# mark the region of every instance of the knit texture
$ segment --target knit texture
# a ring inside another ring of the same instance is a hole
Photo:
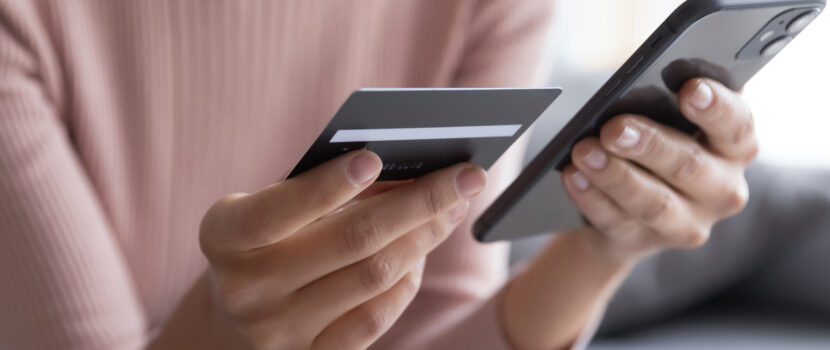
[[[207,265],[198,247],[198,225],[207,208],[217,199],[232,192],[252,192],[284,177],[352,90],[368,87],[534,86],[545,79],[539,69],[551,15],[551,0],[418,0],[258,1],[0,0],[0,349],[112,349],[141,347],[149,341]],[[468,221],[429,257],[422,290],[398,323],[375,345],[380,348],[505,348],[491,298],[506,280],[506,245],[479,245],[472,240]],[[490,187],[473,209],[479,212],[515,172],[519,153],[503,158],[490,174]]]

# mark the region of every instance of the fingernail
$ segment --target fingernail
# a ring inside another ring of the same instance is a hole
[[[601,170],[606,166],[607,162],[607,158],[606,153],[597,148],[592,149],[584,158],[586,164],[591,168],[595,170]]]
[[[461,171],[456,177],[455,181],[457,193],[465,198],[472,198],[482,191],[486,184],[486,176],[481,168],[471,167]]]
[[[640,131],[630,126],[625,126],[624,130],[616,141],[617,146],[624,148],[631,148],[635,146],[638,142],[641,136]]]
[[[425,267],[426,257],[420,259],[416,266],[416,269],[419,271],[423,271]]]
[[[363,186],[373,178],[381,169],[382,164],[376,157],[369,153],[363,153],[352,159],[349,164],[347,170],[347,176],[351,182],[357,186]]]
[[[469,209],[469,201],[465,201],[462,203],[455,207],[448,212],[448,215],[452,223],[458,223],[462,221],[466,215]]]
[[[706,110],[712,104],[713,98],[713,92],[709,84],[701,80],[697,85],[695,90],[689,99],[689,103],[695,108],[699,110]]]
[[[570,183],[577,189],[581,191],[586,191],[590,186],[590,182],[581,172],[577,171],[570,175]]]

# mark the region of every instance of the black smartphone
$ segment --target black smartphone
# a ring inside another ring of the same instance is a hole
[[[573,146],[580,140],[588,136],[596,136],[604,123],[614,116],[625,113],[640,114],[689,133],[694,133],[698,128],[684,117],[677,106],[676,93],[685,82],[698,76],[714,79],[737,91],[796,36],[818,16],[826,4],[826,0],[795,0],[791,1],[749,0],[688,0],[675,10],[526,167],[519,176],[476,221],[473,227],[474,237],[483,242],[521,238],[522,233],[496,232],[492,230],[524,195],[551,169],[562,170],[570,161],[569,156]]]

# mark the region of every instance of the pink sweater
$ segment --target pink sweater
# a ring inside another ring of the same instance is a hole
[[[551,0],[450,0],[230,1],[0,0],[0,348],[118,349],[140,347],[148,341],[176,307],[180,299],[207,266],[197,244],[198,225],[205,211],[216,199],[230,192],[254,191],[285,176],[351,91],[364,87],[529,86],[544,80],[538,69],[551,13]],[[494,349],[506,347],[491,299],[506,280],[506,245],[479,245],[470,238],[469,223],[429,256],[422,290],[394,328],[377,343],[378,348],[447,348]],[[505,181],[510,157],[491,172],[489,199]]]

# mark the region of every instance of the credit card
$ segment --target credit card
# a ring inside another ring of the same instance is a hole
[[[471,162],[487,169],[516,141],[562,92],[560,88],[508,89],[464,89],[364,89],[353,92],[288,176],[293,177],[324,162],[353,150],[366,149],[375,152],[383,162],[383,168],[378,181],[414,179],[428,173],[461,162]]]

